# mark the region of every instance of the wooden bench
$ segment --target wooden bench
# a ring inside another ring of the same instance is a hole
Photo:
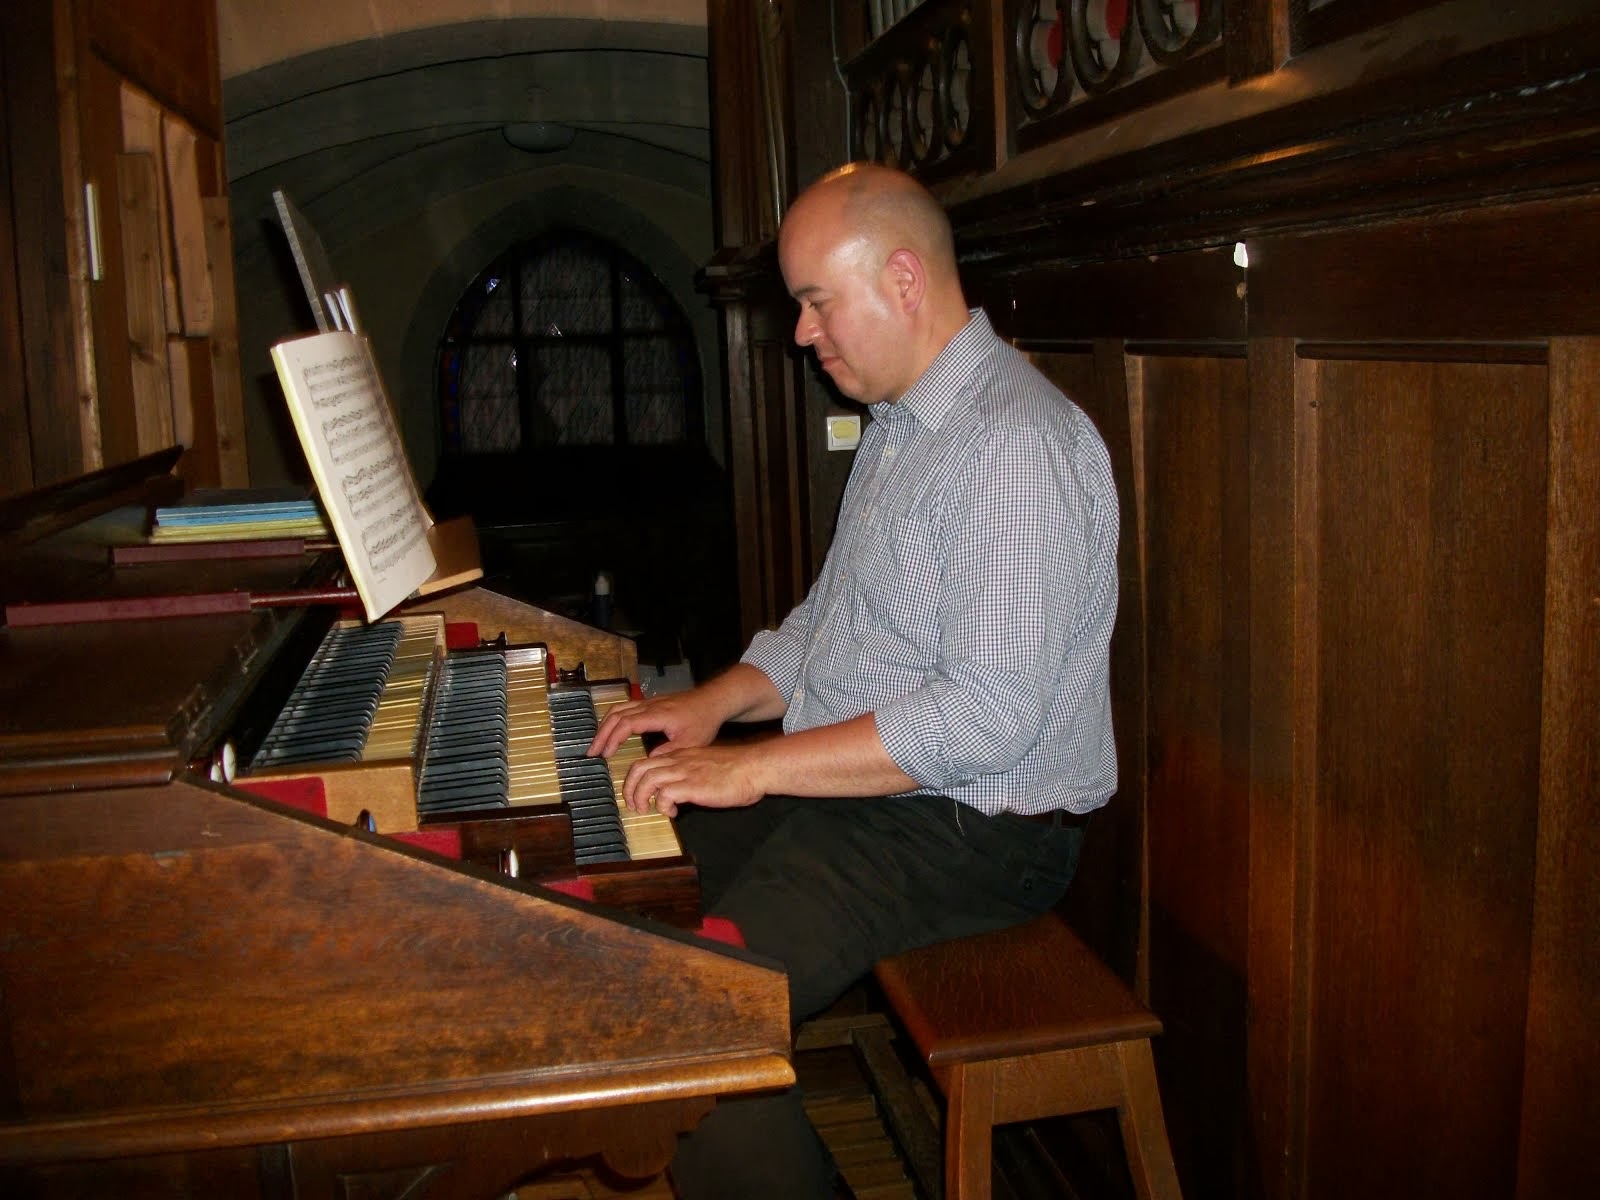
[[[1131,1177],[1140,1200],[1176,1200],[1180,1196],[1153,1066],[1150,1039],[1162,1031],[1160,1022],[1059,917],[1052,913],[1017,928],[947,941],[881,961],[874,970],[890,1009],[928,1065],[944,1099],[944,1200],[990,1200],[992,1131],[996,1125],[1108,1109],[1117,1113]],[[856,1036],[857,1046],[877,1082],[885,1056],[868,1026]],[[925,1191],[937,1191],[937,1167],[922,1179]],[[918,1136],[913,1133],[906,1148],[916,1170]]]

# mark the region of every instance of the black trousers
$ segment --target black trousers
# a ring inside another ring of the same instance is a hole
[[[749,809],[684,811],[677,820],[678,835],[698,864],[707,912],[734,920],[752,950],[782,962],[789,979],[791,1019],[796,1025],[826,1008],[883,957],[932,942],[1024,922],[1053,906],[1064,893],[1076,868],[1083,830],[1081,824],[1040,823],[1009,815],[990,818],[945,798],[827,799],[769,797]],[[833,1166],[804,1113],[797,1088],[783,1093],[724,1101],[679,1146],[670,1174],[682,1200],[830,1200],[835,1194]]]

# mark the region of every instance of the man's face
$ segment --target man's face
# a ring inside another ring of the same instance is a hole
[[[798,345],[814,349],[820,365],[843,395],[866,404],[896,400],[909,384],[899,377],[908,333],[886,265],[868,239],[831,229],[825,216],[809,217],[784,231],[779,248],[780,263],[787,287],[800,305],[794,336]]]

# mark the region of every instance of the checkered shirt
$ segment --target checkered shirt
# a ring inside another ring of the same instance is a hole
[[[757,633],[743,659],[766,673],[788,701],[783,727],[790,733],[872,713],[887,754],[920,786],[913,792],[947,796],[985,813],[1086,812],[1103,804],[1117,788],[1107,658],[1117,599],[1118,503],[1105,445],[1089,419],[1016,350],[996,336],[984,312],[975,309],[966,325],[899,401],[873,405],[842,501],[837,533],[816,583],[777,630]]]

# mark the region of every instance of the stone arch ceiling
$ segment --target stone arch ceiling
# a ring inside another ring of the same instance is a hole
[[[281,186],[309,216],[332,254],[374,230],[418,220],[439,200],[526,174],[531,188],[563,166],[585,169],[592,178],[613,178],[620,196],[636,181],[669,188],[710,205],[710,145],[704,0],[220,0],[218,10],[229,177],[240,266],[259,253],[273,189]],[[572,130],[569,145],[541,154],[515,148],[504,134],[506,127],[543,121]]]
[[[268,350],[275,340],[304,330],[307,319],[270,194],[281,186],[311,221],[339,277],[352,284],[365,329],[372,335],[419,480],[430,480],[439,444],[431,365],[438,328],[487,253],[564,220],[623,241],[672,288],[694,320],[707,382],[708,445],[721,446],[715,318],[694,291],[692,274],[714,249],[705,0],[217,0],[226,146],[252,478],[267,482],[297,478],[301,456],[285,423]],[[534,153],[511,145],[504,130],[540,121],[571,135],[561,147]]]

